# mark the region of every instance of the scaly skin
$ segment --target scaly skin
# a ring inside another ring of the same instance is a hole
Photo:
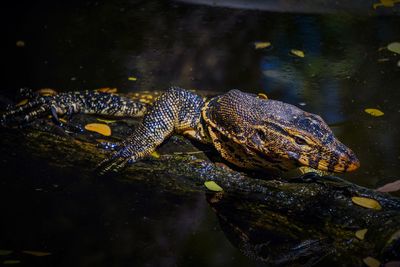
[[[61,93],[54,96],[48,96],[36,97],[26,105],[20,107],[16,107],[2,114],[1,120],[1,124],[4,125],[15,123],[27,123],[42,115],[50,113],[57,119],[58,119],[57,115],[71,115],[75,113],[96,114],[119,117],[138,117],[143,116],[146,111],[146,105],[132,100],[128,98],[116,95],[94,91],[78,91],[72,92]],[[28,92],[28,96],[33,93]]]
[[[184,135],[200,142],[213,145],[223,158],[239,167],[272,171],[285,171],[300,166],[306,166],[325,171],[342,172],[355,170],[360,164],[352,151],[336,139],[327,125],[320,117],[283,102],[259,98],[252,94],[244,93],[238,90],[232,90],[225,94],[213,98],[206,102],[199,96],[186,90],[173,87],[160,96],[147,111],[145,105],[120,96],[91,91],[63,93],[49,97],[40,97],[26,105],[6,112],[2,117],[2,124],[18,121],[17,117],[23,116],[22,121],[27,122],[46,112],[51,112],[55,118],[59,114],[83,113],[130,117],[144,116],[142,123],[129,137],[118,146],[120,149],[113,153],[110,158],[100,163],[99,174],[118,172],[127,165],[149,155],[166,139],[174,133]]]

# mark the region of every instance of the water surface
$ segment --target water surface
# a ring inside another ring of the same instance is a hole
[[[163,90],[172,84],[186,88],[223,92],[233,88],[254,92],[265,92],[270,98],[285,101],[322,116],[332,127],[339,139],[355,151],[361,162],[361,168],[355,172],[341,176],[353,182],[372,188],[399,179],[400,145],[398,141],[400,116],[400,56],[386,50],[387,44],[400,40],[400,19],[397,11],[381,16],[371,6],[339,12],[337,7],[330,9],[328,3],[326,12],[283,11],[253,10],[162,1],[78,1],[65,3],[19,2],[4,8],[2,18],[4,51],[3,62],[6,67],[1,88],[3,94],[11,98],[20,87],[28,86],[35,89],[49,87],[61,91],[116,87],[123,92],[142,90]],[[217,220],[201,194],[180,197],[161,191],[154,186],[98,183],[80,179],[79,172],[73,173],[52,167],[27,155],[14,161],[2,163],[4,177],[1,186],[2,213],[0,248],[16,250],[45,250],[53,253],[53,257],[38,261],[43,266],[91,266],[264,266],[260,263],[246,258],[225,239]],[[385,112],[384,116],[377,118],[364,113],[364,108],[378,108]],[[271,48],[255,50],[255,41],[271,42]],[[303,50],[306,57],[300,58],[290,54],[291,49]],[[16,41],[23,41],[23,46],[17,46]],[[137,77],[136,81],[127,80],[131,76]]]

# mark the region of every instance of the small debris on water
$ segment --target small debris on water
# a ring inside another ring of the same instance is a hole
[[[389,44],[388,43],[387,49],[392,52],[399,54],[400,54],[400,42],[394,42]]]
[[[21,40],[19,40],[16,42],[16,46],[19,47],[25,47],[25,42]]]
[[[267,48],[271,46],[271,43],[269,42],[254,42],[255,49],[263,49]]]
[[[295,49],[291,49],[291,51],[290,51],[292,55],[294,55],[298,57],[304,58],[305,57],[305,53],[301,50]]]

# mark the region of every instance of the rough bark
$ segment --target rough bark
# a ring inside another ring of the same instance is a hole
[[[161,157],[143,160],[131,166],[114,179],[124,182],[146,183],[168,190],[175,194],[189,194],[195,191],[203,191],[207,193],[209,203],[218,216],[222,228],[232,243],[250,257],[276,265],[311,265],[324,260],[326,256],[338,264],[352,266],[361,266],[366,257],[376,258],[382,263],[399,260],[400,256],[400,200],[387,194],[377,192],[345,181],[337,177],[312,175],[289,181],[281,180],[265,180],[219,166],[208,160],[205,154],[183,139],[173,137],[161,149]],[[108,152],[96,145],[96,140],[105,138],[98,135],[78,131],[83,125],[95,118],[86,116],[76,116],[67,128],[54,127],[47,119],[37,121],[26,129],[2,129],[1,148],[4,162],[23,156],[46,162],[50,167],[73,173],[78,171],[81,178],[96,179],[93,171],[97,163],[107,156]],[[130,132],[130,128],[136,122],[126,121],[112,124],[114,140],[118,140]],[[379,210],[359,206],[352,202],[354,195],[377,200],[383,209]],[[213,180],[223,188],[223,192],[209,192],[202,183]],[[360,240],[355,235],[357,230],[368,229],[364,239]]]

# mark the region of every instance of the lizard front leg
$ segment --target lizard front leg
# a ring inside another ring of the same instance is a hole
[[[200,96],[180,88],[170,88],[156,100],[151,108],[144,117],[140,126],[124,141],[120,145],[121,149],[112,154],[110,158],[105,160],[99,164],[98,171],[100,175],[118,172],[129,164],[150,154],[165,140],[174,133],[184,134],[188,132],[196,132],[200,124],[201,113],[201,109],[204,104],[203,100]],[[196,139],[196,136],[190,135]]]

